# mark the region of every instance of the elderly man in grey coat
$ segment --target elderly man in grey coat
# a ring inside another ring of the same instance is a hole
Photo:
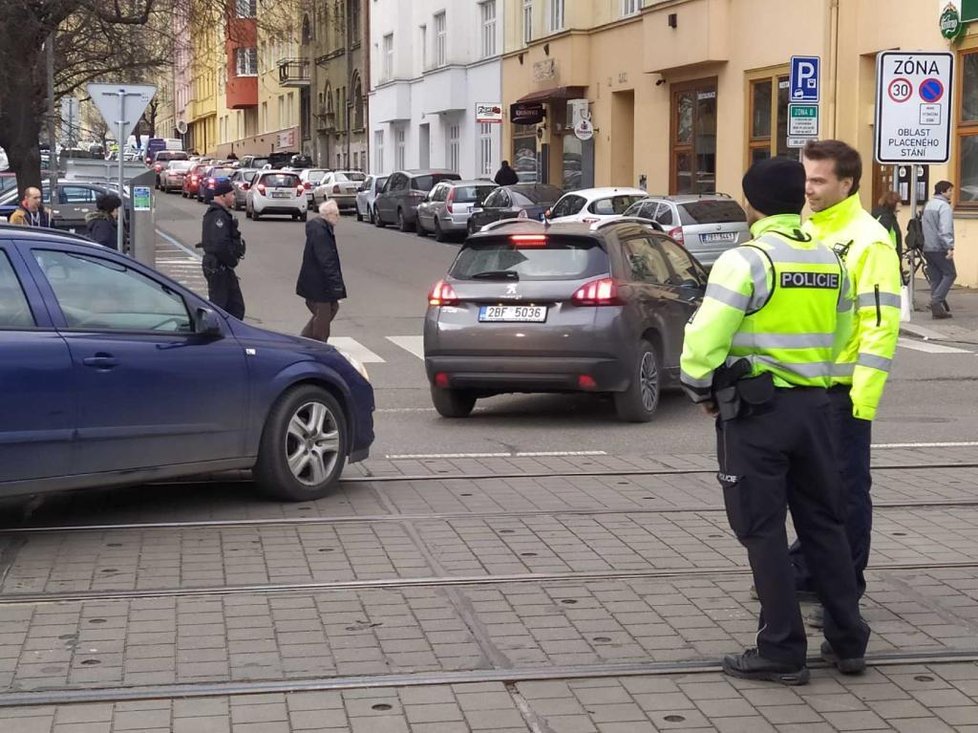
[[[925,206],[921,218],[921,222],[924,239],[923,253],[927,265],[926,274],[931,287],[931,309],[933,318],[938,319],[950,318],[951,314],[946,299],[949,292],[956,278],[956,270],[953,258],[955,244],[953,214],[950,202],[950,194],[953,186],[949,181],[941,180],[935,186],[934,195]]]
[[[335,200],[326,200],[319,207],[320,218],[311,219],[305,226],[306,240],[302,263],[296,285],[296,294],[303,298],[312,315],[300,335],[327,343],[330,333],[331,323],[339,309],[339,300],[347,297],[337,248],[334,227],[341,217]]]

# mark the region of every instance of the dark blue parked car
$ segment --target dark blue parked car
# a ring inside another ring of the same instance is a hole
[[[229,469],[253,468],[256,481],[270,495],[287,501],[321,498],[336,484],[345,463],[365,459],[373,439],[373,390],[362,367],[330,346],[253,327],[234,318],[154,270],[82,238],[58,232],[0,225],[0,459],[0,496],[135,483]]]

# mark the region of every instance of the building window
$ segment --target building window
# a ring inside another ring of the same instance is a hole
[[[953,191],[958,206],[963,209],[978,210],[978,48],[960,54],[957,61],[960,72],[960,85],[958,96],[960,110],[956,133],[957,139],[957,175]]]
[[[795,157],[795,153],[787,147],[789,87],[789,78],[785,75],[752,80],[749,88],[750,126],[748,144],[748,164],[773,156],[784,156]],[[772,139],[774,147],[772,151]]]
[[[263,101],[261,105],[261,132],[265,132],[269,131],[268,122],[268,105],[267,101]]]
[[[405,160],[406,150],[406,131],[402,126],[395,129],[395,169],[400,170],[406,168]]]
[[[351,45],[356,45],[360,42],[361,22],[361,13],[360,0],[353,0],[350,2],[349,17],[349,23],[351,38]]]
[[[427,26],[422,24],[419,28],[419,41],[421,65],[421,70],[423,71],[427,70],[428,66],[427,35]]]
[[[252,18],[256,16],[257,12],[257,0],[236,0],[236,15],[240,18]]]
[[[496,53],[496,4],[495,0],[487,0],[480,5],[481,13],[482,30],[481,39],[481,49],[483,58],[494,56]]]
[[[670,194],[715,193],[716,168],[717,88],[715,79],[708,79],[675,86],[672,93],[670,143]]]
[[[560,31],[564,29],[564,0],[549,0],[548,25],[548,31],[552,33]]]
[[[533,35],[533,0],[523,0],[522,12],[523,32],[523,41],[524,45],[528,45],[532,41]]]
[[[389,81],[393,78],[394,62],[393,34],[388,34],[383,37],[383,73],[381,81]]]
[[[494,163],[493,156],[493,146],[492,141],[493,125],[490,123],[481,123],[479,140],[480,158],[478,175],[491,175]]]
[[[512,165],[516,172],[521,183],[531,183],[539,181],[537,165],[537,146],[536,125],[526,125],[514,124],[512,128]]]
[[[638,13],[641,6],[641,0],[621,0],[621,13],[622,17],[626,17]]]
[[[353,113],[353,128],[357,130],[362,130],[364,126],[364,106],[361,80],[358,73],[354,80]]]
[[[236,76],[256,76],[258,73],[258,56],[256,48],[237,48],[235,51],[235,56]]]
[[[291,128],[295,123],[294,107],[295,101],[295,97],[293,92],[289,92],[286,99],[287,111],[287,126]]]
[[[434,15],[435,48],[434,59],[436,68],[446,65],[447,61],[447,41],[446,18],[445,11]]]
[[[374,132],[374,172],[377,174],[382,174],[384,166],[384,132],[379,130]]]
[[[448,128],[446,158],[448,171],[459,172],[460,154],[460,125],[456,124],[452,124]]]

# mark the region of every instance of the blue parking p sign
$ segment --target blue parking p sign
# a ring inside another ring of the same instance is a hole
[[[790,102],[819,102],[819,84],[820,56],[792,56],[790,66]]]

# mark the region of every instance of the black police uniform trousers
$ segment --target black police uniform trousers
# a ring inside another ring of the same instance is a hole
[[[208,299],[234,317],[243,320],[245,313],[245,307],[243,296],[237,276],[232,269],[223,266],[213,271],[204,273],[208,286]]]
[[[873,514],[871,491],[872,479],[870,462],[871,458],[872,421],[855,418],[852,413],[853,406],[848,385],[838,385],[829,389],[836,459],[841,471],[846,506],[845,521],[859,596],[863,595],[866,589],[865,572],[870,555]],[[809,592],[814,589],[812,577],[799,540],[791,544],[790,553],[795,572],[796,589]]]
[[[806,633],[795,591],[794,574],[787,547],[786,516],[789,509],[812,575],[816,591],[825,608],[825,636],[840,659],[863,657],[870,631],[859,615],[857,589],[844,523],[845,499],[833,448],[829,398],[826,390],[809,388],[777,389],[770,403],[750,407],[751,413],[726,421],[717,421],[719,473],[729,524],[747,551],[761,608],[757,645],[761,658],[798,667],[805,663],[807,651]]]

